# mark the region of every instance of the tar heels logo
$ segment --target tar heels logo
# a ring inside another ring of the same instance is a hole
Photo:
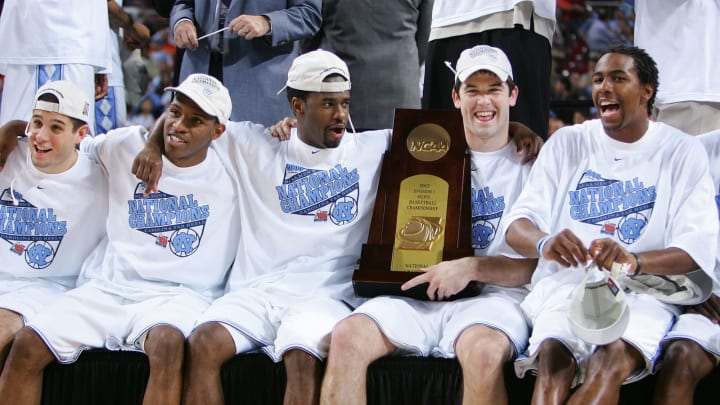
[[[472,188],[471,193],[472,223],[472,246],[476,249],[484,249],[488,248],[495,238],[498,226],[505,207],[504,196],[495,197],[488,187],[480,189]]]
[[[34,269],[44,269],[52,264],[64,236],[67,232],[67,223],[57,219],[53,208],[38,208],[25,200],[19,192],[6,189],[0,195],[0,237],[10,244],[10,251],[18,255],[23,256],[28,266]]]
[[[638,177],[624,181],[620,180],[606,179],[599,174],[591,170],[587,170],[578,182],[577,189],[569,192],[569,212],[572,219],[581,222],[595,225],[600,228],[600,233],[617,236],[620,241],[626,244],[632,244],[643,234],[653,210],[657,195],[655,186],[646,187]]]
[[[144,197],[145,183],[139,183],[136,187],[133,200],[128,200],[129,214],[128,218],[130,227],[154,237],[156,245],[162,248],[167,248],[175,255],[179,257],[187,257],[197,251],[201,241],[206,221],[210,214],[208,205],[200,205],[193,195],[175,196],[161,192]]]
[[[325,222],[330,221],[338,226],[350,223],[357,217],[358,211],[359,185],[359,175],[356,169],[349,170],[348,168],[338,165],[328,170],[318,170],[308,169],[301,166],[288,164],[286,166],[284,178],[281,185],[276,186],[280,206],[283,212],[290,214],[312,216],[315,222]]]

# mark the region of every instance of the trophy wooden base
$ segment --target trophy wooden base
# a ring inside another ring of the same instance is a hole
[[[387,271],[380,271],[364,270],[362,279],[354,279],[353,285],[356,295],[367,298],[385,295],[403,296],[420,300],[429,300],[427,293],[427,282],[404,291],[399,287],[405,282],[417,275],[422,273],[414,273],[398,274],[397,277],[387,274]],[[473,281],[464,289],[459,293],[445,299],[442,301],[452,301],[458,299],[472,297],[478,295],[481,291],[482,285]]]
[[[357,296],[369,298],[382,295],[390,295],[403,296],[421,300],[429,300],[427,293],[428,284],[424,283],[406,291],[401,290],[401,285],[413,278],[424,273],[421,272],[391,271],[384,269],[383,264],[388,262],[392,252],[392,246],[380,246],[364,245],[361,258],[361,270],[356,270],[353,275],[353,288]],[[482,288],[482,284],[473,282],[460,292],[444,300],[448,301],[475,296],[479,294]],[[446,257],[444,260],[450,260],[463,257],[471,256],[475,253],[473,249],[446,249],[444,253]]]

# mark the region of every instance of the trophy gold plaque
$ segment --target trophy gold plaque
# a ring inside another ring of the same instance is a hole
[[[357,296],[399,295],[428,300],[426,283],[404,292],[399,288],[403,283],[420,274],[422,269],[445,260],[450,260],[473,255],[474,251],[471,245],[470,174],[470,161],[460,111],[445,111],[396,109],[391,146],[384,156],[368,241],[363,245],[359,266],[353,276],[353,286]],[[475,285],[450,299],[476,294]]]

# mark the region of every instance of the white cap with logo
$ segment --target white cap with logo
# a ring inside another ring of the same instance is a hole
[[[500,49],[486,45],[479,45],[472,48],[464,50],[457,61],[455,79],[463,82],[469,77],[477,71],[486,70],[495,74],[503,81],[513,78],[512,67],[505,53]]]
[[[67,80],[59,80],[45,83],[36,93],[34,104],[34,109],[59,113],[66,116],[80,120],[86,123],[89,123],[90,108],[94,108],[94,105],[91,106],[89,98],[84,91],[72,82]],[[53,94],[57,99],[58,103],[39,100],[39,98],[45,94]]]
[[[191,74],[178,86],[165,88],[165,91],[173,91],[178,92],[188,97],[200,107],[208,115],[216,117],[221,124],[225,124],[230,117],[232,108],[232,102],[228,90],[220,81],[213,77],[205,74]]]
[[[578,337],[589,344],[602,345],[610,343],[620,338],[626,330],[629,323],[629,309],[623,287],[617,283],[608,270],[599,271],[594,261],[587,267],[585,276],[573,293],[567,316],[571,331]]]
[[[333,53],[320,49],[297,56],[293,61],[288,73],[288,78],[286,84],[278,93],[279,94],[288,87],[298,90],[314,92],[339,92],[350,90],[351,86],[349,70],[345,62]],[[346,79],[345,81],[333,82],[328,82],[322,81],[331,74],[337,74]]]

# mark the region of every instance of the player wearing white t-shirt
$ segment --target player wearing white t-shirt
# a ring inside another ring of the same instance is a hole
[[[664,340],[664,355],[656,388],[654,400],[656,404],[692,404],[697,383],[714,369],[720,360],[720,302],[720,286],[715,284],[713,294],[704,303],[686,308]],[[720,130],[699,135],[698,139],[706,148],[710,163],[710,172],[714,185],[716,204],[720,213]],[[716,257],[715,268],[716,280],[720,279],[720,258]],[[717,244],[720,246],[720,236]]]
[[[104,222],[107,215],[107,183],[103,174],[86,154],[77,152],[75,146],[90,132],[87,123],[90,102],[81,89],[67,81],[56,81],[43,86],[37,93],[30,122],[27,126],[28,138],[21,139],[0,172],[0,237],[7,244],[0,251],[0,354],[0,365],[4,364],[6,354],[15,333],[55,298],[75,285],[83,261],[105,234]],[[6,134],[14,138],[15,132],[10,130]],[[19,124],[24,131],[27,125]]]
[[[720,37],[720,0],[636,0],[634,6],[635,17],[634,34],[635,45],[645,49],[657,62],[660,80],[664,84],[659,88],[653,113],[657,120],[676,127],[692,135],[702,134],[720,128],[720,53],[716,39]],[[668,10],[672,10],[672,18],[668,18]],[[692,63],[678,63],[678,61],[692,61]]]
[[[151,371],[144,399],[146,403],[180,403],[185,338],[191,331],[195,320],[221,292],[236,251],[239,229],[237,220],[236,187],[217,154],[208,146],[223,133],[231,107],[227,90],[218,80],[206,75],[190,75],[180,86],[173,88],[175,95],[163,127],[165,172],[156,193],[146,193],[146,185],[133,176],[131,168],[134,158],[146,142],[145,130],[140,127],[123,128],[95,138],[89,138],[80,146],[98,161],[108,176],[109,202],[106,240],[84,263],[81,275],[82,285],[58,298],[51,308],[38,315],[17,336],[0,382],[0,397],[12,403],[39,403],[43,367],[55,358],[62,363],[74,362],[81,351],[91,347],[143,351],[148,355]]]
[[[262,347],[275,361],[284,360],[287,371],[286,401],[310,401],[318,396],[320,359],[326,356],[332,326],[349,313],[353,300],[350,278],[368,231],[383,152],[389,147],[389,130],[354,134],[345,133],[349,110],[350,92],[349,74],[345,62],[327,51],[314,51],[296,58],[288,74],[288,99],[299,123],[290,141],[280,143],[261,126],[245,122],[228,124],[227,134],[217,146],[223,158],[236,174],[240,189],[241,241],[225,295],[216,301],[201,317],[189,341],[190,353],[183,398],[190,403],[223,403],[219,375],[221,365],[236,354]]]
[[[95,74],[105,74],[111,67],[111,59],[106,37],[108,33],[108,17],[107,0],[78,0],[56,1],[32,0],[5,0],[0,18],[0,35],[5,45],[0,48],[0,73],[5,75],[2,103],[0,107],[0,125],[14,119],[29,120],[33,97],[37,90],[48,81],[59,80],[70,80],[83,89],[89,99],[94,100],[96,92]],[[90,109],[89,125],[94,133],[94,109]]]
[[[384,296],[373,298],[360,306],[333,330],[329,359],[322,389],[322,403],[364,404],[366,400],[366,375],[369,364],[382,356],[395,352],[423,356],[458,357],[463,370],[463,403],[507,403],[502,369],[507,361],[523,351],[527,343],[529,328],[519,305],[528,291],[522,286],[528,283],[537,260],[519,258],[505,245],[499,220],[519,194],[530,168],[516,155],[509,133],[509,110],[517,100],[518,90],[513,81],[510,63],[501,50],[487,46],[477,46],[466,50],[461,54],[457,64],[456,84],[452,94],[455,105],[462,113],[466,139],[472,154],[472,244],[475,249],[475,256],[440,263],[425,269],[425,273],[405,283],[402,288],[407,289],[428,282],[427,295],[432,300],[443,300],[461,291],[472,281],[486,283],[480,296],[448,302],[421,301],[406,297]]]
[[[541,257],[532,281],[532,290],[522,304],[533,326],[527,357],[516,362],[518,374],[536,368],[535,401],[566,402],[572,382],[584,382],[570,398],[570,403],[617,402],[621,384],[639,379],[652,372],[659,353],[659,344],[679,312],[676,306],[663,303],[653,295],[628,291],[629,325],[621,338],[605,345],[591,347],[572,333],[568,326],[567,311],[573,289],[583,276],[583,264],[593,259],[600,268],[611,269],[614,264],[625,264],[631,278],[643,272],[644,278],[677,277],[700,268],[699,274],[706,284],[711,282],[716,248],[704,242],[717,238],[718,226],[712,202],[713,192],[706,155],[698,141],[672,127],[648,121],[652,97],[657,87],[657,70],[652,59],[641,48],[612,48],[600,58],[593,74],[593,101],[602,118],[557,131],[543,149],[518,200],[504,219],[508,243],[519,253],[527,257]]]

